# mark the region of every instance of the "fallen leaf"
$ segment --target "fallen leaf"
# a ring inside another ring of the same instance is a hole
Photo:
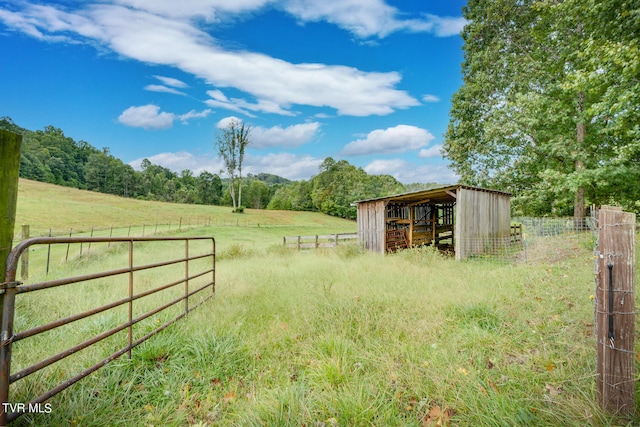
[[[437,405],[431,408],[428,413],[423,420],[422,427],[443,427],[448,426],[451,416],[453,416],[454,412],[452,409],[447,409],[443,410]]]
[[[550,398],[552,399],[558,395],[561,394],[562,390],[563,389],[559,387],[555,387],[548,384],[546,384],[545,387],[547,391]]]
[[[235,392],[232,391],[228,393],[223,397],[223,401],[226,403],[228,403],[232,401],[236,398],[236,396]]]
[[[487,378],[487,381],[491,388],[497,393],[499,393],[499,389],[495,383],[493,382],[491,378]]]

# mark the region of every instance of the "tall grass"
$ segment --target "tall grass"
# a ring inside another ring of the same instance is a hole
[[[228,245],[218,263],[216,297],[182,321],[134,350],[132,360],[124,357],[52,399],[53,413],[26,415],[16,424],[102,426],[106,425],[207,426],[414,426],[441,425],[478,426],[533,426],[636,425],[640,419],[623,420],[602,412],[595,403],[595,343],[593,333],[593,267],[588,250],[582,256],[540,265],[506,265],[485,260],[457,262],[430,250],[405,251],[389,256],[362,253],[354,246],[306,252],[288,251],[278,245],[257,247]]]
[[[316,214],[273,212],[274,227],[213,227],[188,230],[185,235],[215,235],[218,249],[216,296],[184,319],[133,350],[132,358],[122,357],[51,399],[52,413],[23,415],[14,425],[61,426],[417,426],[607,426],[640,425],[640,417],[625,419],[603,413],[595,402],[596,358],[593,318],[593,261],[589,243],[573,245],[562,256],[538,257],[539,263],[510,264],[482,258],[458,262],[430,250],[412,250],[386,256],[361,253],[356,245],[306,252],[284,249],[281,236],[352,232],[356,224]],[[79,226],[110,224],[116,217],[129,224],[140,218],[176,218],[192,210],[217,208],[152,204],[130,205],[128,201],[85,198],[71,190],[74,199],[59,206],[80,208],[63,213]],[[59,288],[42,298],[25,299],[18,305],[16,328],[26,328],[66,312],[70,300],[76,309],[110,296],[110,283],[97,286]],[[121,343],[108,341],[49,371],[35,374],[12,387],[11,401],[22,402],[114,350]],[[118,322],[119,312],[94,318],[42,341],[20,341],[13,347],[22,347],[16,366],[40,359],[55,348]],[[67,262],[59,251],[48,277],[82,274],[86,269],[107,269],[120,262],[124,252],[118,247],[92,247],[91,253],[75,251]],[[18,202],[19,223],[38,224],[43,229],[64,216],[49,214],[53,191],[43,191],[37,186]],[[44,278],[44,269],[34,268],[46,258],[32,252],[32,282]],[[170,246],[142,252],[165,258],[174,249]],[[164,281],[166,273],[158,270],[145,279],[151,284]],[[71,196],[55,193],[58,201]],[[259,219],[264,212],[247,212]]]

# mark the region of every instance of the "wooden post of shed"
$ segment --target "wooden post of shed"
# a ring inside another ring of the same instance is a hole
[[[620,208],[603,206],[599,213],[599,227],[596,280],[596,307],[597,363],[597,393],[598,401],[602,408],[612,413],[628,415],[633,414],[635,389],[634,374],[634,336],[635,314],[634,294],[635,260],[635,214],[623,212]]]
[[[17,200],[20,159],[20,152],[22,139],[22,135],[17,134],[4,130],[0,130],[0,181],[3,187],[3,191],[0,191],[0,279],[3,283],[5,279],[6,260],[12,248]]]

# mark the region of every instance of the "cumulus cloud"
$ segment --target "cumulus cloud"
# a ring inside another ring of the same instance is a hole
[[[442,145],[435,145],[431,147],[426,149],[421,149],[417,155],[421,158],[434,158],[441,157],[442,155],[441,151],[442,147]]]
[[[160,107],[150,104],[149,105],[139,106],[132,106],[123,111],[118,118],[118,121],[123,124],[132,127],[138,127],[146,129],[166,129],[172,127],[175,116],[171,113],[164,112],[160,112]]]
[[[195,175],[199,175],[202,171],[208,171],[212,173],[218,173],[223,166],[222,162],[219,158],[215,158],[210,154],[197,156],[185,151],[178,152],[165,152],[146,157],[152,164],[161,166],[169,169],[174,172],[178,173],[184,170],[191,170]],[[140,171],[141,165],[144,158],[139,158],[128,163],[135,169]]]
[[[314,138],[320,128],[320,124],[316,122],[311,122],[284,127],[276,126],[270,128],[258,127],[253,128],[251,134],[251,146],[255,148],[283,147],[297,147],[309,142]]]
[[[440,100],[441,99],[437,96],[429,94],[424,94],[426,95],[423,95],[422,99],[424,102],[431,103],[439,102]]]
[[[297,147],[311,141],[315,136],[320,128],[320,124],[316,122],[310,122],[286,127],[276,126],[269,128],[259,126],[253,127],[252,125],[250,135],[251,147],[261,149],[274,147],[287,148]],[[234,116],[230,116],[222,119],[217,122],[216,127],[219,129],[227,128],[231,121],[241,122],[242,120]]]
[[[204,110],[200,112],[193,110],[185,114],[179,115],[167,112],[161,112],[159,106],[151,104],[141,106],[132,106],[123,111],[118,118],[119,123],[132,127],[138,127],[146,129],[155,129],[153,130],[172,128],[174,120],[179,120],[183,123],[187,123],[189,119],[199,118],[203,118],[207,116],[211,113],[210,109]]]
[[[440,17],[433,15],[427,15],[427,19],[432,23],[433,27],[433,31],[437,36],[442,37],[446,37],[460,34],[464,27],[468,22],[467,20],[461,17]]]
[[[261,173],[268,173],[276,175],[292,180],[308,179],[318,173],[318,169],[323,160],[318,158],[306,155],[301,156],[290,153],[273,153],[265,156],[246,155],[243,164],[243,172],[256,174]],[[178,152],[165,152],[146,157],[151,163],[165,167],[177,173],[187,169],[193,171],[196,176],[205,170],[218,175],[224,167],[222,161],[210,153],[203,155],[196,155],[183,151]],[[136,169],[140,170],[143,157],[128,163]]]
[[[443,164],[433,165],[418,165],[399,159],[391,159],[387,160],[374,160],[363,168],[367,173],[379,175],[384,174],[391,175],[399,181],[406,184],[418,182],[432,182],[444,184],[452,184],[458,182],[458,177],[448,166]]]
[[[312,156],[306,155],[301,156],[290,153],[272,153],[265,156],[248,156],[245,158],[248,166],[255,173],[260,172],[264,172],[280,176],[292,180],[308,179],[312,176],[318,174],[318,169],[323,160]]]
[[[366,138],[353,141],[347,144],[340,153],[346,156],[391,153],[397,153],[420,149],[430,143],[435,137],[428,130],[413,126],[407,125],[400,125],[383,130],[380,129],[370,132]]]

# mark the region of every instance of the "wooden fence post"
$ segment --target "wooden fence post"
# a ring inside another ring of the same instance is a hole
[[[635,262],[635,214],[623,212],[620,208],[604,206],[599,211],[599,228],[596,273],[596,316],[597,360],[597,395],[599,404],[607,411],[627,416],[634,412],[634,395],[635,391],[634,372],[634,335],[635,315],[634,292]]]
[[[0,179],[3,189],[0,193],[0,282],[4,282],[5,278],[6,260],[12,248],[15,222],[15,215],[17,202],[19,175],[20,156],[22,136],[5,130],[0,130]]]
[[[6,279],[6,261],[12,249],[19,182],[19,172],[22,136],[5,130],[0,130],[0,182],[3,188],[0,192],[0,283],[4,283]],[[9,402],[9,392],[10,358],[11,344],[4,345],[10,337],[3,334],[0,338],[4,343],[0,348],[0,401],[3,405],[0,409],[0,425],[6,425],[6,411],[3,404]],[[5,310],[5,302],[8,307],[12,306],[12,300],[15,296],[15,288],[11,288],[9,284],[3,285],[4,293],[0,294],[0,308],[3,314],[0,322],[2,331],[13,331],[13,316],[7,313],[11,310]]]

